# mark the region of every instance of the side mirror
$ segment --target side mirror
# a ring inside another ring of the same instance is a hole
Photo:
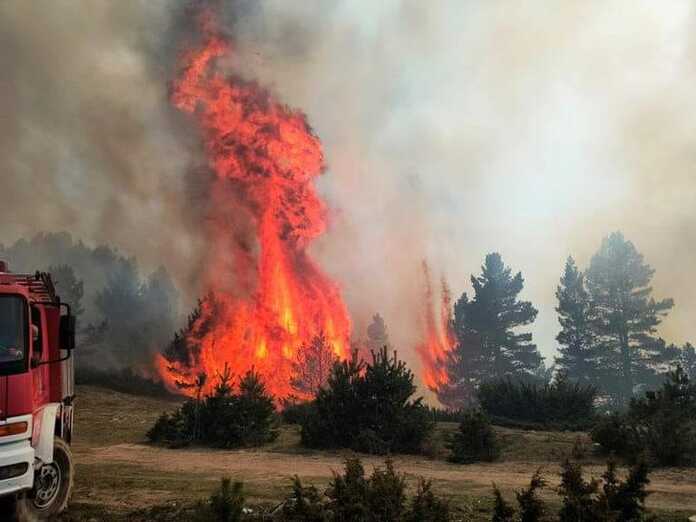
[[[71,351],[75,349],[76,341],[75,339],[76,335],[76,317],[70,314],[61,316],[60,321],[60,348],[66,350]]]

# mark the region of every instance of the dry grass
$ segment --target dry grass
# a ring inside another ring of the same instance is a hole
[[[148,445],[145,440],[145,433],[161,413],[178,407],[178,400],[138,397],[94,387],[78,387],[76,439],[74,448],[77,464],[77,480],[73,506],[65,521],[106,520],[169,520],[166,515],[209,494],[223,475],[244,481],[251,504],[268,506],[279,502],[287,494],[290,477],[296,474],[319,487],[327,486],[333,470],[340,468],[347,453],[308,451],[300,447],[298,427],[285,425],[278,440],[262,449],[227,451],[199,448],[169,449]],[[460,520],[489,520],[491,483],[495,482],[509,499],[515,490],[526,486],[532,473],[541,466],[552,485],[557,483],[558,461],[565,455],[570,454],[577,439],[587,436],[579,433],[527,432],[505,428],[498,430],[504,445],[501,461],[492,464],[454,465],[445,461],[447,436],[457,427],[451,423],[441,423],[437,428],[428,447],[428,457],[399,456],[394,459],[397,468],[408,476],[410,486],[414,488],[419,475],[432,479],[437,492],[448,498],[456,508]],[[661,520],[687,520],[683,515],[696,513],[696,470],[665,469],[653,472],[649,505],[663,513]],[[602,458],[589,454],[585,460],[588,473],[599,477],[603,467]],[[383,459],[364,456],[366,467],[381,465]],[[551,487],[543,494],[550,503],[557,504],[558,499]],[[166,514],[153,514],[152,508]]]

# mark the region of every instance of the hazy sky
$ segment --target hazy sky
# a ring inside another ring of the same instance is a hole
[[[541,310],[533,331],[543,354],[552,356],[557,328],[554,292],[565,258],[572,253],[583,268],[606,234],[621,229],[657,271],[654,283],[657,297],[674,296],[676,307],[660,331],[668,341],[696,340],[696,173],[696,43],[696,21],[690,1],[561,2],[445,1],[302,1],[226,2],[226,21],[237,39],[237,55],[230,66],[266,84],[284,101],[305,111],[325,145],[329,169],[320,186],[334,210],[329,232],[314,247],[315,254],[341,283],[358,327],[376,310],[384,313],[395,345],[410,355],[419,333],[420,261],[427,257],[435,274],[445,274],[456,296],[468,288],[469,274],[478,272],[485,253],[496,251],[527,279],[524,295]],[[163,263],[173,271],[182,286],[195,294],[197,262],[206,250],[196,228],[201,205],[186,175],[199,161],[193,127],[167,105],[167,83],[173,74],[172,59],[180,45],[184,1],[40,1],[4,0],[0,5],[0,162],[2,173],[0,243],[40,230],[68,230],[92,242],[109,241],[152,266]]]

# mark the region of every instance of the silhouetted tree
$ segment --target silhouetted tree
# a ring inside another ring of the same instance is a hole
[[[378,351],[385,347],[389,347],[390,346],[386,324],[380,314],[374,314],[372,322],[367,329],[367,343],[369,351]]]
[[[607,393],[616,406],[625,406],[633,395],[635,386],[639,384],[656,383],[660,364],[664,364],[668,358],[664,343],[654,336],[657,326],[673,306],[673,299],[656,301],[651,297],[652,289],[650,285],[654,272],[631,242],[626,240],[619,231],[604,240],[599,250],[593,257],[586,273],[587,288],[592,302],[592,331],[596,339],[597,361],[601,388]]]
[[[486,256],[481,276],[471,278],[475,296],[470,300],[466,293],[456,302],[454,310],[454,328],[457,344],[446,361],[450,384],[448,389],[442,389],[443,395],[452,394],[452,387],[459,388],[463,394],[469,393],[485,380],[509,376],[529,376],[540,366],[542,359],[532,339],[532,333],[519,333],[517,328],[533,323],[538,312],[529,301],[520,301],[518,297],[523,288],[524,281],[520,272],[513,276],[510,268],[505,266],[499,254],[495,253]]]
[[[69,304],[71,307],[73,315],[77,317],[81,316],[84,311],[82,304],[82,300],[84,296],[84,283],[76,277],[75,273],[72,267],[64,264],[65,265],[51,266],[47,269],[52,276],[57,292],[61,297],[62,302]]]
[[[593,384],[597,382],[594,338],[591,323],[591,305],[589,295],[585,287],[584,275],[579,271],[573,258],[569,257],[566,263],[563,275],[557,288],[556,295],[558,302],[556,309],[561,327],[556,339],[560,345],[558,351],[560,355],[555,360],[559,369],[564,370],[569,378],[586,383]]]
[[[309,344],[303,344],[298,349],[292,367],[292,375],[291,384],[294,390],[303,395],[314,397],[320,388],[325,385],[337,359],[335,352],[322,331],[313,337]]]

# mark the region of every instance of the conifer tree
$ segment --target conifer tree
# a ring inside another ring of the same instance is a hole
[[[668,362],[669,354],[664,342],[655,336],[656,328],[674,305],[672,298],[658,301],[651,297],[652,289],[650,285],[654,272],[631,242],[625,239],[619,231],[604,240],[599,250],[594,256],[586,273],[587,288],[592,302],[592,328],[596,341],[600,386],[617,406],[627,405],[637,385],[655,383],[660,365]]]
[[[373,316],[372,322],[367,329],[367,343],[369,351],[376,352],[385,347],[389,347],[390,344],[386,325],[384,320],[381,315],[378,313]]]
[[[532,323],[537,315],[537,311],[530,302],[518,300],[524,285],[524,280],[520,272],[513,276],[510,268],[505,266],[499,254],[493,253],[486,256],[481,275],[470,278],[474,289],[473,300],[465,294],[455,303],[454,316],[454,328],[457,344],[448,357],[447,365],[451,386],[461,385],[461,389],[468,392],[483,381],[508,376],[529,376],[540,366],[542,359],[532,339],[532,334],[527,332],[519,333],[518,328]],[[442,391],[451,395],[452,389]]]
[[[320,388],[325,385],[332,370],[334,365],[338,360],[324,333],[320,332],[319,334],[313,337],[310,343],[301,345],[298,350],[294,361],[292,365],[293,372],[291,382],[293,389],[302,395],[314,397]]]
[[[84,310],[82,304],[82,300],[84,296],[84,284],[82,280],[78,279],[72,266],[68,265],[50,266],[48,270],[52,276],[56,289],[61,298],[62,302],[68,303],[71,307],[73,315],[77,317],[83,314]]]
[[[560,346],[558,350],[560,355],[555,360],[559,369],[565,371],[568,378],[590,384],[596,383],[596,368],[594,356],[594,342],[591,325],[591,305],[589,295],[585,287],[584,275],[579,271],[573,258],[569,256],[556,293],[558,304],[556,310],[558,314],[561,330],[556,338]]]

